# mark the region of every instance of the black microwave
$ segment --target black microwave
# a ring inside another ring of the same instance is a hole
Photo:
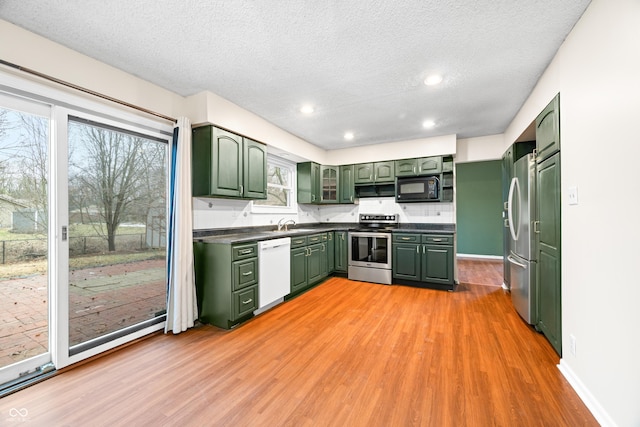
[[[396,202],[417,202],[440,201],[440,181],[438,176],[422,176],[418,177],[397,178],[396,187]]]

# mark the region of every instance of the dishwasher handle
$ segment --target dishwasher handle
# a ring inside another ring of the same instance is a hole
[[[278,248],[286,247],[290,247],[291,243],[291,238],[283,238],[263,241],[259,242],[259,250],[262,251]]]

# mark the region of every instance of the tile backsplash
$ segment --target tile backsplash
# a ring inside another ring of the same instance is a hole
[[[455,211],[453,203],[409,203],[397,204],[394,197],[381,197],[379,198],[366,198],[360,199],[358,204],[350,205],[298,205],[297,213],[283,214],[255,213],[251,211],[251,201],[241,200],[209,198],[193,198],[193,222],[195,230],[274,225],[282,218],[292,219],[298,224],[325,222],[358,223],[358,214],[363,213],[374,214],[378,213],[399,214],[400,223],[455,223]]]

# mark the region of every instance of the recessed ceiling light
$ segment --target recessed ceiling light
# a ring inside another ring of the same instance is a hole
[[[351,132],[346,132],[344,135],[344,139],[349,141],[354,139],[354,134]]]
[[[303,105],[300,110],[303,114],[310,114],[314,112],[314,107],[311,105],[306,104],[308,105]]]
[[[422,124],[423,128],[429,129],[434,127],[435,126],[435,122],[432,120],[424,120]]]
[[[424,79],[424,84],[430,86],[436,85],[442,82],[443,80],[443,76],[439,74],[432,74],[428,76],[427,76],[425,80]]]

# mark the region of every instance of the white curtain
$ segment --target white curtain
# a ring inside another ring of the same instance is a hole
[[[191,177],[191,124],[187,118],[181,117],[177,121],[170,149],[169,221],[167,227],[167,251],[168,255],[167,294],[167,315],[165,333],[171,331],[175,334],[182,332],[194,326],[194,322],[197,317],[197,305],[195,288],[192,234],[192,200]]]

